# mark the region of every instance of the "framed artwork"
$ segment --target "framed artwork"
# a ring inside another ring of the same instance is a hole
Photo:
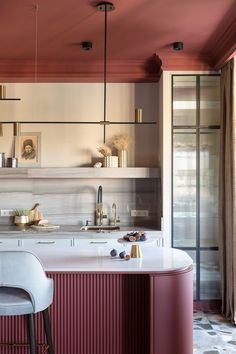
[[[15,155],[18,159],[18,166],[21,167],[39,167],[41,163],[41,133],[39,132],[22,132],[21,135],[17,136],[15,142]]]

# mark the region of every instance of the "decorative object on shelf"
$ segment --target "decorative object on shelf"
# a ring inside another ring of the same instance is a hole
[[[111,143],[118,152],[119,162],[119,167],[120,167],[124,168],[128,166],[128,151],[127,153],[128,148],[131,143],[131,139],[127,135],[121,134],[120,135],[116,135],[111,139]]]
[[[5,153],[4,152],[0,152],[0,168],[6,167],[5,166]]]
[[[96,168],[101,168],[102,167],[102,163],[100,162],[96,162],[93,167]]]
[[[141,249],[140,245],[135,245],[133,244],[131,248],[131,252],[130,254],[131,258],[143,258]]]
[[[13,158],[9,157],[11,158],[7,158],[7,164],[6,164],[8,168],[17,168],[18,166],[18,159],[14,157]]]
[[[120,150],[118,151],[119,167],[123,168],[127,167],[128,163],[128,154],[127,150]]]
[[[110,2],[99,2],[96,6],[98,10],[104,12],[104,116],[103,120],[104,124],[104,144],[106,139],[105,137],[106,127],[106,120],[107,122],[106,115],[106,96],[107,72],[107,12],[110,12],[115,10],[115,6]]]
[[[24,132],[19,136],[15,137],[15,156],[18,157],[18,163],[19,167],[39,167],[41,162],[41,133],[37,132]]]
[[[104,144],[104,145],[98,147],[97,149],[99,153],[100,153],[105,157],[110,156],[112,155],[112,151],[110,147]]]
[[[110,155],[112,156],[105,156],[104,159],[104,164],[103,162],[104,167],[111,168],[117,168],[118,166],[118,156]]]
[[[100,152],[103,156],[103,166],[106,167],[118,167],[118,156],[113,156],[112,153],[112,149],[108,146],[104,144],[104,145],[98,147],[98,152]]]
[[[136,108],[135,111],[135,122],[138,123],[142,123],[142,109],[140,108]]]

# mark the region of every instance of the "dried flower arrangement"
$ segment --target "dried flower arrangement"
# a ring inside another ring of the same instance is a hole
[[[115,135],[111,140],[111,144],[119,151],[123,150],[127,150],[131,143],[131,138],[129,136],[122,134],[118,134],[120,135]]]
[[[97,148],[98,152],[102,154],[104,157],[110,156],[112,155],[112,151],[110,147],[106,145],[101,145],[103,146],[100,146]]]

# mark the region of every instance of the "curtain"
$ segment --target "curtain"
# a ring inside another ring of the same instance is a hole
[[[235,97],[236,93],[235,86],[235,58],[233,58],[223,67],[221,77],[221,132],[220,155],[219,204],[219,218],[220,222],[219,229],[219,246],[220,268],[221,278],[222,300],[222,312],[231,322],[236,323],[236,160],[236,128],[235,105]]]

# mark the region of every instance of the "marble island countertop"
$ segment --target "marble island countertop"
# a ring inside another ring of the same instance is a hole
[[[111,246],[107,245],[86,245],[75,247],[45,247],[45,245],[39,245],[37,246],[24,246],[17,249],[20,250],[27,250],[37,255],[40,259],[46,271],[59,272],[74,272],[119,273],[148,273],[171,272],[187,270],[192,267],[193,262],[186,252],[171,248],[153,247],[153,245],[147,245],[144,247],[141,246],[143,258],[132,258],[127,261],[116,256],[111,258],[110,253]],[[130,252],[130,246],[124,248],[120,245],[117,245],[118,252],[124,249],[128,255]]]

